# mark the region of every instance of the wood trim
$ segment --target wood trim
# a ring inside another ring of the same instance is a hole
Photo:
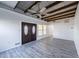
[[[28,9],[30,9],[39,2],[41,1],[35,1],[35,3],[34,3],[29,7],[27,7],[29,8],[25,10],[24,13],[27,12]]]
[[[53,16],[60,15],[64,13],[71,12],[71,11],[75,11],[77,7],[73,8],[62,12],[57,13],[53,15],[47,16],[49,17],[45,17],[43,18],[48,18]]]
[[[46,5],[46,9],[50,8],[62,2],[63,1],[57,1],[53,3],[52,3],[47,6]]]
[[[77,2],[77,1],[64,6],[51,11],[47,12],[48,14],[51,13],[64,9],[75,5],[79,3]]]

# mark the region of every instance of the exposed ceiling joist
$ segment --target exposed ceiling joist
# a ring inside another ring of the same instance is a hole
[[[52,21],[63,19],[73,17],[76,15],[72,14],[71,15],[65,16],[59,18],[53,19],[46,20],[47,22]]]
[[[61,17],[54,18],[54,19],[58,19],[63,17],[68,17],[68,16],[75,15],[73,13],[66,16],[61,16]],[[53,18],[52,19],[53,19]]]
[[[35,5],[41,1],[34,1],[36,2],[32,4],[29,8],[24,11],[24,13],[28,11],[28,9],[30,9]]]
[[[45,17],[43,18],[48,18],[54,16],[63,14],[69,12],[76,10],[76,7],[71,9],[58,13],[57,13],[53,15],[47,16],[49,17]]]
[[[30,12],[30,13],[34,13],[35,16],[39,16],[37,14],[39,14],[41,17],[40,18],[42,18],[42,19],[47,21],[48,20],[48,21],[51,21],[53,19],[54,21],[55,19],[59,19],[63,17],[68,17],[68,16],[73,14],[74,16],[78,4],[78,1],[72,1],[72,2],[70,2],[64,5],[64,2],[63,1],[55,1],[53,3],[51,2],[51,3],[49,3],[49,5],[47,5],[46,8],[45,5],[43,6],[41,5],[40,4],[38,5],[39,2],[42,4],[40,1],[31,1],[31,2],[28,1],[28,2],[25,2],[23,1],[22,3],[21,1],[18,1],[18,3],[16,5],[15,8],[19,8],[19,9],[22,9],[24,12],[27,12],[26,14],[28,15],[29,13],[28,12]],[[36,6],[38,5],[39,8],[39,5],[40,5],[40,9],[34,6]],[[45,12],[47,13],[44,13],[40,11],[46,10]],[[56,6],[57,8],[54,9],[54,8],[53,9],[51,7],[55,7]],[[42,13],[45,14],[44,16],[41,16],[42,15]],[[32,9],[34,7],[35,9]],[[46,10],[46,9],[49,9],[49,10]],[[38,9],[38,11],[36,11]],[[47,4],[48,4],[48,1]],[[27,6],[27,5],[29,5]],[[59,5],[61,5],[59,6]],[[51,10],[49,11],[49,10]],[[20,2],[20,3],[19,2]],[[46,3],[46,2],[45,3]],[[63,4],[63,5],[62,5]],[[22,7],[23,6],[23,7]],[[57,6],[58,6],[58,7]],[[44,8],[43,8],[44,7]]]
[[[58,19],[64,17],[70,16],[71,15],[75,15],[74,12],[73,13],[67,14],[66,14],[62,16],[51,18],[45,19],[45,21],[52,20]]]
[[[75,15],[75,10],[72,10],[72,11],[61,14],[54,16],[47,18],[48,19],[49,19],[62,16],[67,14],[74,13]]]
[[[63,1],[57,1],[53,3],[48,5],[47,7],[46,5],[46,9],[50,8],[62,2]]]
[[[75,14],[71,13],[73,14],[71,14],[64,16],[59,17],[46,20],[47,21],[54,21],[59,19],[60,21],[60,19],[69,17],[73,15],[74,18]]]
[[[79,3],[78,2],[75,2],[71,3],[62,7],[56,9],[51,11],[47,12],[48,14],[51,13],[64,9],[75,5]]]
[[[75,15],[75,11],[67,14],[66,14],[55,17],[49,18],[47,19],[55,19],[56,18],[65,16],[73,14]]]

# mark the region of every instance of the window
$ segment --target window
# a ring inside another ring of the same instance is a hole
[[[38,36],[42,35],[42,25],[38,25]]]
[[[38,29],[38,36],[45,35],[46,33],[46,25],[37,25]]]
[[[46,32],[46,25],[43,25],[43,33],[45,36]]]

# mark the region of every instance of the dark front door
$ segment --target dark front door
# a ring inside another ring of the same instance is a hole
[[[22,44],[23,44],[36,40],[36,24],[34,24],[22,22]]]

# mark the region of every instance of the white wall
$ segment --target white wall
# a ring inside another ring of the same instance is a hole
[[[74,25],[74,40],[78,54],[79,57],[79,3],[78,5],[75,16]]]
[[[50,22],[49,25],[49,33],[53,35],[54,38],[57,38],[69,40],[73,40],[73,27],[72,29],[73,25],[73,22],[74,18],[65,18],[67,19],[62,19],[58,20],[55,22]],[[65,23],[65,20],[69,20],[69,22],[67,23]]]
[[[0,52],[13,48],[21,45],[21,22],[26,22],[38,24],[47,24],[47,22],[37,19],[27,16],[21,14],[8,10],[1,8],[0,9]],[[38,35],[37,38],[38,39],[39,39]],[[42,36],[41,38],[43,38]]]
[[[47,28],[47,32],[49,36],[53,36],[54,27],[53,22],[49,22]]]

